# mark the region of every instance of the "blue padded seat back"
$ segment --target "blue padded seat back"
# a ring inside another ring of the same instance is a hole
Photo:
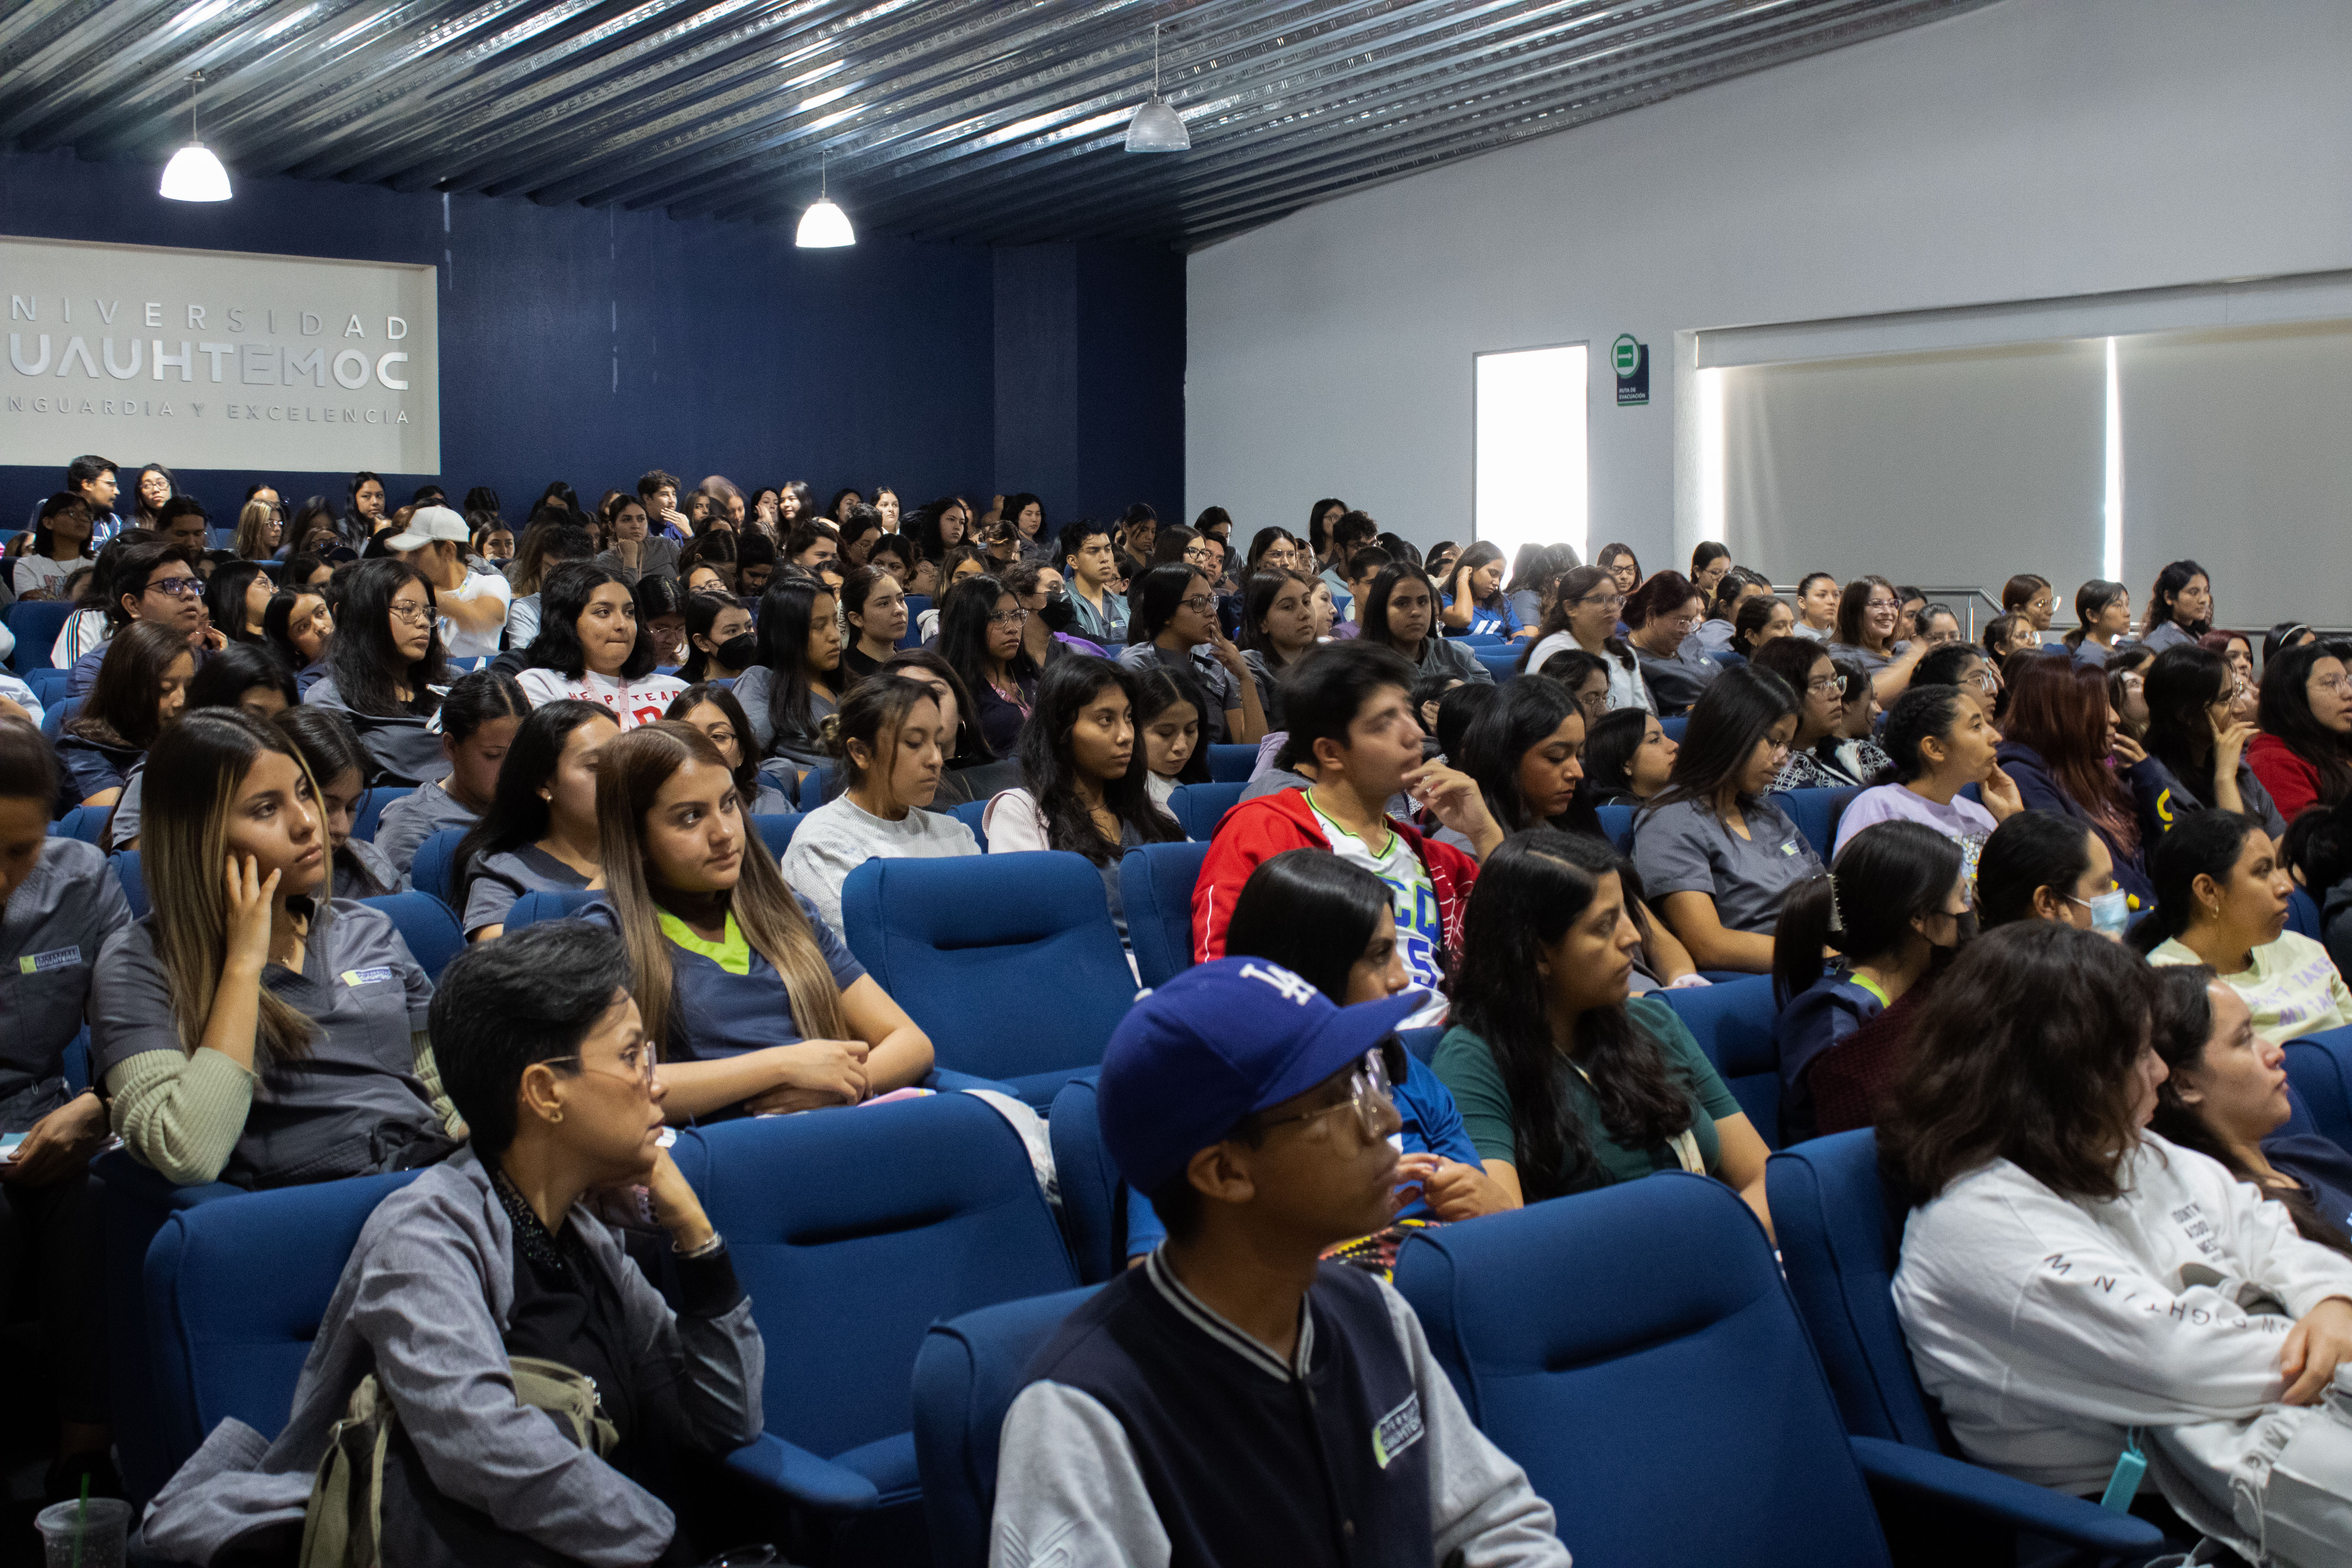
[[[542,921],[565,919],[605,895],[600,890],[565,889],[536,890],[523,894],[511,908],[503,923],[503,931],[512,931]]]
[[[805,814],[791,813],[751,815],[748,819],[752,827],[757,831],[770,857],[781,860]]]
[[[1171,795],[1167,807],[1192,840],[1205,842],[1213,838],[1218,823],[1239,802],[1245,784],[1241,783],[1212,783],[1203,784],[1180,785]]]
[[[408,785],[373,786],[363,792],[355,815],[352,837],[373,842],[378,828],[382,812],[392,801],[414,793],[415,786]]]
[[[932,1549],[929,1568],[986,1568],[1001,1435],[1006,1411],[1026,1384],[1026,1369],[1067,1317],[1093,1293],[1089,1287],[992,1306],[929,1327],[917,1357],[913,1377],[915,1444]]]
[[[1583,1563],[1737,1563],[1754,1568],[1886,1563],[1874,1512],[1822,1372],[1760,1227],[1736,1193],[1712,1179],[1675,1172],[1415,1235],[1401,1253],[1395,1284],[1417,1311],[1433,1350],[1483,1432],[1520,1464],[1558,1514],[1558,1531]],[[1619,1261],[1606,1288],[1595,1288],[1593,1258]],[[1690,1400],[1705,1404],[1704,1436],[1695,1431]],[[1633,1497],[1672,1500],[1668,1506],[1628,1507]]]
[[[919,626],[920,616],[932,607],[933,600],[929,595],[909,595],[905,597],[908,616],[907,629],[896,646],[902,650],[921,647],[922,638]]]
[[[40,728],[44,735],[54,742],[61,737],[65,724],[77,716],[88,699],[84,696],[66,698],[45,706]]]
[[[1095,1283],[1113,1277],[1125,1267],[1127,1188],[1102,1142],[1097,1117],[1097,1073],[1088,1072],[1070,1080],[1055,1094],[1047,1115],[1047,1131],[1055,1159],[1064,1223],[1081,1279]]]
[[[447,903],[451,902],[455,855],[467,829],[449,828],[434,832],[420,843],[412,859],[411,885],[418,890],[427,892]]]
[[[1098,1064],[1109,1034],[1132,1002],[1137,986],[1109,911],[1100,873],[1082,857],[1064,851],[929,859],[876,858],[856,868],[843,884],[843,935],[876,980],[929,1036],[939,1067],[1010,1082],[1042,1105],[1069,1072]]]
[[[1824,864],[1831,860],[1837,824],[1846,806],[1861,791],[1853,786],[1837,789],[1802,789],[1774,794],[1770,798],[1790,819]]]
[[[424,893],[412,891],[361,900],[388,913],[416,963],[436,984],[444,969],[465,948],[464,935],[453,912],[438,900]]]
[[[674,1152],[722,1236],[769,1347],[762,1401],[770,1433],[825,1458],[911,1431],[910,1373],[925,1331],[931,1322],[1007,1300],[1073,1288],[1079,1280],[1020,1137],[997,1111],[971,1094],[948,1093],[905,1101],[718,1123],[681,1135]]]
[[[37,669],[54,668],[51,655],[55,641],[75,608],[70,600],[17,600],[8,606],[6,623],[16,642],[8,658],[12,671],[21,677]]]
[[[106,826],[114,810],[114,806],[77,806],[70,809],[62,819],[51,825],[50,836],[72,837],[96,847],[100,845]]]
[[[959,804],[951,808],[951,814],[971,830],[983,853],[987,850],[984,819],[990,801],[986,798]]]
[[[1246,783],[1255,770],[1259,749],[1256,744],[1213,744],[1209,747],[1208,761],[1211,783]]]
[[[2322,923],[2320,908],[2316,900],[2304,889],[2297,887],[2291,889],[2289,916],[2286,929],[2315,941],[2322,940]]]
[[[1469,650],[1499,685],[1514,679],[1517,671],[1522,650],[1517,644],[1497,647],[1471,647]]]
[[[1660,720],[1661,729],[1665,737],[1675,742],[1679,745],[1683,740],[1689,721],[1687,714]]]
[[[125,894],[126,901],[134,919],[145,919],[152,908],[144,884],[139,850],[115,851],[110,858],[110,862]]]
[[[1202,842],[1142,845],[1126,851],[1119,870],[1120,895],[1128,923],[1129,942],[1136,960],[1139,977],[1145,986],[1157,988],[1192,964],[1190,904],[1209,846]]]
[[[1906,1213],[1887,1199],[1880,1178],[1874,1131],[1864,1129],[1813,1140],[1772,1156],[1768,1164],[1768,1194],[1789,1286],[1821,1357],[1849,1433],[1950,1452],[1937,1418],[1917,1382],[1890,1293]]]
[[[1603,834],[1621,855],[1631,857],[1633,843],[1635,814],[1638,808],[1629,805],[1609,805],[1598,807],[1596,813]]]
[[[2352,1152],[2352,1026],[2345,1026],[2290,1041],[2284,1047],[2285,1064],[2292,1089],[2307,1112],[2308,1129]]]
[[[266,1191],[182,1210],[166,1218],[147,1253],[143,1281],[155,1372],[156,1414],[174,1468],[223,1418],[235,1417],[273,1439],[288,1419],[295,1385],[332,1294],[364,1225],[382,1200],[415,1178],[415,1172],[404,1172]]]
[[[1777,1012],[1770,976],[1747,976],[1702,987],[1664,990],[1654,994],[1672,1007],[1689,1029],[1768,1145],[1778,1148],[1780,1142],[1780,1105],[1782,1089],[1773,1030]]]

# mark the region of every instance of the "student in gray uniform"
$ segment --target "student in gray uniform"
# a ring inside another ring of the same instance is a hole
[[[450,1043],[451,1089],[471,1131],[467,1148],[381,1203],[362,1231],[319,1329],[281,1434],[273,1444],[237,1419],[224,1420],[156,1498],[144,1530],[159,1556],[211,1563],[293,1561],[315,1475],[364,1380],[394,1408],[397,1423],[381,1475],[381,1533],[370,1555],[388,1564],[692,1564],[703,1557],[676,1483],[760,1435],[764,1350],[724,1243],[659,1142],[664,1089],[630,995],[614,983],[627,957],[609,932],[559,921],[459,955],[432,1011],[432,1028]],[[666,1304],[590,1204],[598,1192],[619,1187],[642,1205],[676,1262],[677,1308]],[[592,1386],[603,1433],[590,1447],[520,1396],[514,1368],[527,1356]]]
[[[1429,575],[1417,566],[1399,562],[1381,571],[1362,607],[1363,619],[1360,640],[1391,647],[1403,656],[1421,676],[1447,675],[1473,684],[1493,684],[1493,674],[1466,647],[1438,635],[1435,590]]]
[[[17,720],[0,720],[0,1131],[25,1136],[0,1167],[0,1300],[20,1300],[19,1285],[29,1279],[39,1312],[41,1363],[58,1369],[53,1393],[59,1426],[58,1458],[45,1488],[51,1500],[75,1495],[84,1472],[110,1479],[105,1401],[102,1272],[98,1215],[89,1194],[86,1166],[108,1135],[107,1109],[96,1092],[68,1093],[61,1061],[82,1025],[89,1003],[94,963],[104,942],[131,921],[124,896],[101,851],[76,838],[46,836],[58,777],[54,757],[37,730]]]
[[[180,1185],[223,1180],[257,1189],[430,1164],[452,1150],[454,1114],[441,1096],[425,1025],[432,988],[388,917],[371,906],[330,897],[328,846],[317,789],[290,741],[236,710],[205,710],[174,725],[153,748],[141,853],[153,912],[105,942],[93,976],[92,1070],[110,1097],[114,1127],[133,1156]]]
[[[337,629],[328,647],[329,675],[308,689],[304,703],[345,710],[378,766],[381,784],[415,784],[437,780],[450,770],[437,733],[438,707],[450,678],[438,626],[436,596],[431,584],[416,567],[390,556],[360,562],[346,584]]]
[[[738,679],[734,690],[751,722],[753,750],[758,757],[782,756],[803,769],[815,766],[824,759],[817,724],[837,709],[845,673],[841,667],[843,640],[836,615],[837,595],[822,583],[807,577],[787,577],[774,581],[760,600],[757,643],[758,662]]]
[[[982,849],[969,826],[953,816],[930,810],[943,770],[943,743],[950,739],[938,700],[926,682],[883,672],[860,682],[824,728],[845,792],[803,818],[781,862],[783,878],[831,927],[840,930],[842,886],[849,873],[869,859],[883,858],[945,858],[979,855]]]
[[[2190,559],[2168,563],[2160,571],[2152,586],[2146,608],[2140,644],[2153,656],[2171,647],[2195,644],[2210,627],[2213,602],[2210,575],[2201,565]]]
[[[782,816],[796,809],[773,775],[762,770],[750,750],[751,725],[747,714],[729,687],[703,682],[689,686],[670,703],[663,717],[691,725],[709,738],[728,762],[748,816]]]
[[[60,812],[77,805],[117,805],[127,779],[160,732],[181,714],[196,668],[196,658],[176,629],[142,621],[123,627],[108,645],[100,677],[81,710],[65,724],[57,746],[66,780],[58,805]]]
[[[454,900],[468,940],[488,940],[500,934],[506,914],[525,892],[603,887],[602,849],[596,814],[596,772],[600,750],[620,731],[614,716],[599,703],[561,699],[539,707],[522,722],[503,764],[489,808],[458,846],[454,860]]]
[[[1256,743],[1268,730],[1257,684],[1240,648],[1223,636],[1217,623],[1214,588],[1204,571],[1180,562],[1154,566],[1137,585],[1131,643],[1117,656],[1121,666],[1139,670],[1160,665],[1185,669],[1200,683],[1209,700],[1209,710],[1202,715],[1204,737],[1209,743]]]
[[[1697,702],[1664,789],[1637,817],[1633,858],[1650,900],[1699,968],[1767,973],[1772,968],[1774,930],[1782,899],[1791,888],[1825,871],[1821,859],[1766,792],[1784,763],[1800,719],[1798,701],[1786,682],[1765,669],[1742,666],[1727,671],[1706,689]]]
[[[182,713],[205,708],[236,708],[267,722],[297,701],[296,685],[274,654],[250,644],[234,643],[206,659],[185,687]],[[109,822],[101,847],[114,851],[136,847],[142,807],[144,765],[143,755],[125,777],[122,791]]]
[[[1123,1017],[1106,1050],[1098,1092],[1103,1144],[1129,1185],[1149,1195],[1169,1235],[1160,1247],[1077,1307],[1034,1360],[1003,1426],[990,1561],[1003,1568],[1045,1563],[1474,1563],[1484,1568],[1568,1568],[1552,1512],[1519,1468],[1475,1428],[1403,1298],[1373,1273],[1317,1259],[1325,1247],[1387,1226],[1395,1210],[1400,1117],[1389,1087],[1404,1074],[1394,1030],[1419,998],[1406,994],[1341,1009],[1305,979],[1265,959],[1223,958],[1184,971]]]
[[[304,707],[280,714],[273,722],[294,744],[318,789],[324,826],[332,855],[333,889],[337,896],[354,899],[376,898],[403,891],[407,881],[371,841],[353,837],[353,829],[366,787],[363,781],[371,760],[345,715],[331,709]]]
[[[689,726],[665,720],[630,732],[604,748],[597,779],[598,817],[605,831],[611,892],[583,917],[621,932],[649,1037],[658,1042],[673,1119],[790,1111],[858,1102],[921,1081],[933,1066],[931,1044],[804,900],[793,892],[743,817],[730,771],[706,735]]]
[[[381,812],[373,841],[376,848],[404,880],[409,876],[417,847],[436,831],[472,828],[493,798],[501,765],[531,704],[514,677],[489,668],[459,677],[442,700],[439,714],[442,749],[451,766],[448,773],[388,803]]]

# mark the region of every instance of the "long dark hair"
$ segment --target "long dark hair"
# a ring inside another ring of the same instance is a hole
[[[2215,808],[2186,816],[2159,840],[2148,868],[2158,903],[2127,931],[2127,942],[2143,954],[2186,931],[2198,907],[2193,883],[2200,874],[2226,886],[2249,836],[2263,829],[2261,822],[2251,816]]]
[[[274,595],[265,609],[263,620],[265,641],[289,670],[298,673],[311,662],[294,644],[289,629],[290,616],[303,596],[318,597],[323,609],[328,606],[324,585],[282,587]],[[329,647],[322,646],[320,652],[322,660],[329,657]]]
[[[446,684],[449,678],[437,620],[437,597],[429,578],[406,561],[390,556],[362,561],[347,576],[337,614],[337,629],[326,650],[330,673],[341,700],[352,711],[376,716],[427,716],[435,710],[440,699],[431,688]],[[390,605],[400,588],[413,582],[424,591],[431,637],[424,657],[404,664],[390,636]],[[405,705],[394,694],[395,679],[403,679],[414,694]]]
[[[1498,689],[1466,686],[1458,689],[1495,692],[1469,725],[1461,748],[1462,769],[1477,782],[1489,809],[1506,833],[1543,826],[1599,836],[1599,820],[1580,785],[1563,816],[1547,820],[1534,817],[1518,783],[1521,761],[1528,751],[1547,742],[1570,716],[1583,727],[1583,709],[1565,686],[1541,679],[1512,681]]]
[[[777,738],[814,733],[811,673],[807,662],[808,641],[816,619],[814,606],[820,599],[835,599],[834,591],[818,579],[802,576],[781,576],[772,582],[762,596],[758,620],[756,647],[758,661],[772,672],[768,687],[768,718]],[[835,683],[840,680],[838,669],[832,674]]]
[[[1200,739],[1177,775],[1179,784],[1203,784],[1210,782],[1208,728],[1210,706],[1203,688],[1189,669],[1157,663],[1127,670],[1132,689],[1139,750],[1143,746],[1142,731],[1163,712],[1181,701],[1193,706],[1200,729]]]
[[[947,767],[956,769],[988,763],[998,760],[983,736],[971,693],[960,674],[934,648],[921,647],[898,650],[882,667],[882,671],[918,667],[944,681],[950,687],[957,706],[959,727],[955,750],[947,759]]]
[[[1848,964],[1898,955],[1916,932],[1911,921],[1940,911],[1962,872],[1962,858],[1958,843],[1924,824],[1899,820],[1876,823],[1859,831],[1840,852],[1830,873],[1811,878],[1789,891],[1773,934],[1775,994],[1781,1006],[1822,978],[1828,950],[1833,944]]]
[[[2276,738],[2317,772],[2317,793],[2320,802],[2333,805],[2352,793],[2352,765],[2347,765],[2351,748],[2346,739],[2320,723],[2310,710],[2307,687],[2314,665],[2322,658],[2343,659],[2346,651],[2341,644],[2313,643],[2283,649],[2267,663],[2263,673],[2258,715],[2261,731]]]
[[[2175,602],[2179,594],[2197,577],[2203,576],[2210,583],[2210,574],[2199,563],[2186,559],[2166,563],[2156,578],[2144,611],[2142,632],[2143,640],[2159,626],[2175,620]],[[2197,622],[2182,627],[2192,636],[2200,636],[2210,628],[2210,622]]]
[[[1391,649],[1417,663],[1417,656],[1426,651],[1425,645],[1442,634],[1436,619],[1441,604],[1434,584],[1422,566],[1398,561],[1382,569],[1374,579],[1360,620],[1359,640]],[[1396,587],[1406,581],[1418,581],[1431,592],[1432,617],[1423,640],[1424,646],[1409,652],[1395,644],[1389,626],[1389,606]]]
[[[120,630],[108,644],[89,696],[81,710],[66,725],[67,732],[95,744],[116,748],[146,748],[153,743],[160,731],[158,711],[164,676],[181,657],[195,658],[182,633],[159,622],[134,622]]]
[[[201,663],[186,688],[186,708],[237,706],[246,691],[263,686],[276,691],[289,709],[299,702],[294,677],[268,646],[253,643],[232,643]]]
[[[2084,582],[2077,590],[2074,600],[2078,625],[2063,636],[2063,640],[2068,647],[2079,649],[2087,636],[2090,626],[2106,608],[2128,596],[2128,588],[2120,582],[2095,579]]]
[[[984,573],[963,580],[942,601],[937,646],[941,656],[955,668],[966,688],[975,695],[989,689],[988,624],[1000,598],[1012,596],[1010,589],[998,577]],[[1041,671],[1027,651],[1024,639],[1006,663],[1009,676],[1024,687],[1037,679]]]
[[[1562,574],[1555,582],[1536,637],[1523,649],[1517,668],[1523,672],[1535,647],[1551,636],[1568,632],[1573,605],[1604,584],[1613,592],[1615,587],[1613,574],[1598,564],[1574,568]],[[1603,649],[1626,670],[1633,670],[1637,663],[1630,647],[1612,632],[1603,638]]]
[[[679,678],[694,684],[709,679],[712,655],[695,643],[695,637],[710,636],[719,616],[729,609],[747,608],[735,595],[706,592],[691,595],[687,602],[686,614],[688,656],[678,672]]]
[[[2155,971],[2150,1041],[2170,1073],[2159,1088],[2151,1129],[2168,1141],[2217,1161],[2239,1180],[2254,1185],[2264,1196],[2281,1203],[2302,1237],[2352,1256],[2352,1236],[2316,1208],[2307,1189],[2299,1183],[2293,1190],[2264,1186],[2204,1119],[2180,1098],[2179,1074],[2200,1069],[2213,1026],[2210,988],[2219,982],[2214,971],[2203,964],[2166,965]]]
[[[1136,693],[1127,670],[1107,659],[1076,655],[1055,662],[1040,679],[1032,713],[1021,730],[1017,748],[1024,783],[1045,821],[1050,847],[1080,854],[1098,866],[1122,855],[1121,846],[1106,840],[1078,793],[1072,732],[1082,710],[1107,689],[1117,688],[1134,708]],[[1148,770],[1139,736],[1127,773],[1101,784],[1104,803],[1123,824],[1133,827],[1142,842],[1181,842],[1186,836],[1173,818],[1151,801],[1147,785]]]
[[[247,631],[246,595],[253,581],[266,573],[260,563],[240,560],[225,563],[215,567],[205,588],[204,598],[212,624],[231,643],[263,643],[264,637]]]
[[[1234,903],[1226,931],[1226,954],[1268,959],[1305,979],[1334,1002],[1345,1004],[1350,972],[1381,929],[1393,927],[1393,895],[1386,883],[1370,870],[1318,848],[1285,850],[1263,862],[1251,872]]]
[[[719,708],[735,732],[740,763],[730,772],[748,816],[761,783],[758,758],[747,713],[730,688],[711,683],[698,683],[688,686],[665,710],[663,719],[685,722],[697,707],[708,702]]]
[[[2104,670],[2045,655],[2030,662],[2013,683],[2002,721],[2004,738],[2037,751],[2068,797],[2090,815],[2122,856],[2136,855],[2139,845],[2138,823],[2130,794],[2107,764],[2105,721],[2110,704]]]
[[[1673,765],[1667,786],[1644,807],[1643,816],[1678,801],[1691,800],[1710,810],[1719,789],[1745,771],[1756,747],[1782,718],[1801,717],[1801,706],[1786,682],[1769,671],[1749,666],[1728,668],[1706,688],[1694,708]],[[1753,803],[1753,797],[1742,795],[1738,803],[1743,810]]]
[[[1239,644],[1243,648],[1258,652],[1271,674],[1283,668],[1282,658],[1260,625],[1282,593],[1294,587],[1312,594],[1313,579],[1296,571],[1258,571],[1249,576],[1244,586],[1244,601]]]
[[[2089,848],[2091,829],[2078,820],[2053,813],[2030,810],[2013,813],[1986,838],[1977,867],[1976,903],[1982,930],[2035,917],[2033,896],[2040,888],[2051,888],[2070,898],[2092,865]]]
[[[2214,738],[2207,710],[2229,689],[2233,675],[2224,656],[2196,645],[2176,645],[2160,652],[2147,668],[2142,686],[2149,714],[2144,747],[2206,805],[2215,803]]]
[[[1643,708],[1612,710],[1589,723],[1582,758],[1586,778],[1579,798],[1589,794],[1597,801],[1632,794],[1632,760],[1646,738],[1647,729],[1654,716]]]
[[[540,630],[525,654],[526,668],[550,668],[572,679],[581,679],[586,670],[586,656],[575,626],[599,587],[611,584],[629,589],[627,579],[618,571],[588,560],[560,563],[546,575],[541,591],[541,614]],[[624,679],[638,679],[653,670],[657,655],[644,617],[636,615],[637,597],[631,590],[629,603],[636,628],[635,644],[620,673]]]
[[[1561,1084],[1562,1066],[1540,969],[1546,954],[1585,913],[1595,899],[1601,877],[1619,873],[1619,858],[1606,842],[1539,828],[1512,837],[1487,857],[1469,900],[1452,1007],[1455,1020],[1484,1041],[1495,1059],[1513,1107],[1514,1157],[1525,1197],[1532,1202],[1608,1184]],[[1585,1071],[1610,1139],[1633,1149],[1654,1146],[1692,1127],[1694,1113],[1686,1080],[1622,1005],[1585,1010],[1576,1020],[1573,1058]]]
[[[1130,629],[1130,643],[1150,643],[1167,628],[1196,580],[1213,589],[1205,571],[1180,560],[1153,565],[1133,583],[1134,611]],[[1160,535],[1163,541],[1181,525],[1175,525]]]
[[[551,826],[551,805],[537,793],[551,781],[570,734],[583,724],[598,720],[613,721],[614,714],[601,704],[568,699],[548,702],[533,710],[520,725],[501,766],[490,806],[459,843],[453,863],[454,905],[462,912],[478,861],[491,855],[516,850],[546,837]]]
[[[1970,942],[1936,984],[1932,1005],[1920,1011],[1906,1064],[1877,1123],[1881,1163],[1893,1187],[1921,1203],[1940,1194],[1956,1179],[1997,1159],[2007,1159],[2041,1184],[2073,1202],[2097,1202],[2121,1196],[2121,1163],[2137,1142],[2133,1085],[2148,1026],[2154,970],[2130,952],[2090,931],[2051,921],[2019,921]]]

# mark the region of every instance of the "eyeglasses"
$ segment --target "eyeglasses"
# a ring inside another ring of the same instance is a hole
[[[1962,683],[1970,686],[1986,694],[1991,694],[1999,689],[2000,681],[1998,675],[1990,668],[1979,668],[1962,678]]]
[[[1182,558],[1188,563],[1198,564],[1205,564],[1209,558],[1209,552],[1205,547],[1196,544],[1186,549]]]
[[[395,602],[387,606],[388,613],[393,618],[413,626],[426,624],[432,617],[431,607],[421,604]]]
[[[1703,617],[1696,615],[1668,617],[1667,624],[1686,636],[1700,625]]]
[[[1809,680],[1808,692],[1824,696],[1834,696],[1842,694],[1844,682],[1838,677],[1833,675]]]
[[[1206,614],[1213,610],[1217,600],[1212,595],[1193,595],[1181,599],[1180,605],[1197,613]]]
[[[205,586],[202,580],[193,575],[163,578],[152,580],[146,585],[148,591],[175,597],[200,597]]]
[[[1368,1142],[1384,1139],[1390,1130],[1382,1121],[1383,1113],[1392,1114],[1392,1087],[1383,1046],[1368,1052],[1348,1080],[1349,1098],[1336,1104],[1279,1119],[1261,1121],[1256,1124],[1261,1131],[1289,1124],[1316,1121],[1343,1110],[1353,1110]]]
[[[1889,599],[1874,599],[1866,601],[1865,607],[1873,611],[1900,609],[1899,602]]]
[[[1031,612],[1024,608],[1016,608],[1013,610],[992,615],[987,618],[990,626],[1021,626],[1030,617]]]
[[[647,1047],[641,1045],[629,1047],[618,1053],[615,1059],[624,1071],[622,1077],[637,1080],[645,1089],[650,1089],[655,1083],[657,1064],[655,1052]],[[579,1052],[569,1055],[543,1059],[546,1065],[567,1063],[576,1065],[584,1072],[589,1070],[586,1059]],[[608,1078],[615,1075],[599,1074]]]
[[[1580,605],[1603,608],[1613,612],[1621,610],[1626,602],[1625,595],[1618,594],[1603,595],[1588,595],[1576,602]]]
[[[2309,686],[2315,690],[2326,692],[2340,698],[2352,689],[2352,677],[2338,674],[2330,676],[2314,678],[2309,682]]]

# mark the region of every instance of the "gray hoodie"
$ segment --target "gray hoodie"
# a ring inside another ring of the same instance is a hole
[[[595,1568],[624,1568],[659,1558],[677,1527],[667,1506],[563,1435],[549,1416],[516,1402],[502,1338],[513,1300],[511,1226],[485,1168],[469,1146],[382,1202],[365,1226],[341,1278],[299,1377],[289,1422],[274,1444],[235,1418],[223,1420],[151,1504],[144,1526],[146,1545],[164,1559],[204,1564],[239,1536],[264,1527],[299,1525],[329,1434],[363,1375],[373,1372],[396,1405],[402,1424],[446,1497],[488,1514],[496,1525]],[[625,1254],[612,1229],[580,1206],[570,1221],[618,1290],[646,1384],[675,1383],[694,1440],[722,1454],[761,1435],[764,1351],[748,1298],[714,1320],[676,1316]]]

